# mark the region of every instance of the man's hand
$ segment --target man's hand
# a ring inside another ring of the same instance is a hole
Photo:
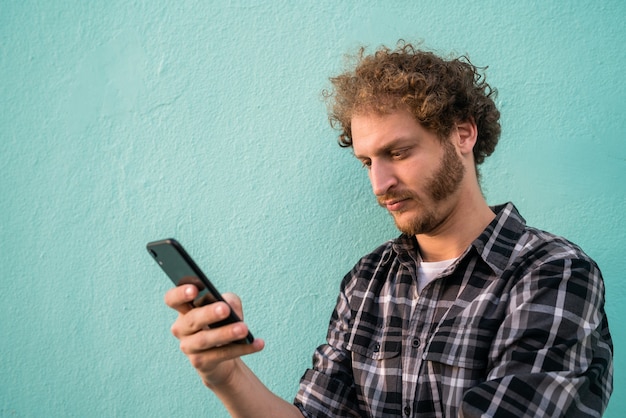
[[[241,300],[234,294],[223,294],[224,299],[229,303],[217,302],[197,308],[192,308],[189,303],[195,298],[198,292],[197,288],[192,285],[184,285],[169,290],[165,296],[165,304],[179,312],[179,316],[172,326],[171,331],[174,336],[180,340],[180,349],[188,358],[201,377],[205,385],[211,388],[215,388],[228,383],[240,367],[238,360],[240,356],[257,352],[263,349],[265,341],[257,339],[251,344],[239,344],[234,342],[243,338],[247,335],[248,331],[247,325],[242,322],[226,325],[218,328],[209,328],[210,325],[226,318],[230,312],[230,306],[243,319]]]

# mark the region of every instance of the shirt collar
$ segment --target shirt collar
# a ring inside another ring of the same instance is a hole
[[[496,274],[500,274],[505,270],[515,246],[526,227],[526,222],[512,203],[510,202],[504,204],[490,207],[496,216],[480,235],[474,241],[470,247],[475,249],[477,253],[490,267]],[[418,244],[416,238],[413,236],[402,234],[392,242],[392,249],[401,257],[408,255],[415,257],[418,253]],[[462,258],[469,252],[467,251],[459,258]]]
[[[512,203],[509,202],[505,204],[491,207],[496,216],[483,232],[472,244],[480,256],[492,269],[495,273],[500,274],[506,269],[516,245],[526,228],[526,222]]]

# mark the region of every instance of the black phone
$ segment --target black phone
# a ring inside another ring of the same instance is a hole
[[[147,249],[154,259],[176,286],[187,284],[192,284],[198,288],[199,292],[197,296],[190,304],[193,308],[220,301],[225,301],[222,297],[220,293],[206,276],[179,242],[172,238],[151,242],[147,244]],[[231,309],[229,317],[210,326],[214,328],[241,321],[237,314]],[[246,337],[235,342],[249,344],[253,342],[254,338],[250,332]]]

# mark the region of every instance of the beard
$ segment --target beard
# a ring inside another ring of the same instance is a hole
[[[444,153],[437,171],[426,181],[425,192],[428,202],[420,198],[413,191],[397,192],[392,192],[378,198],[380,204],[385,201],[396,199],[411,199],[414,204],[409,210],[417,211],[411,218],[403,220],[401,216],[404,212],[392,213],[397,228],[403,233],[409,235],[417,235],[431,232],[445,220],[446,215],[437,210],[437,204],[447,199],[458,190],[465,174],[465,168],[453,145],[447,141],[443,141]]]

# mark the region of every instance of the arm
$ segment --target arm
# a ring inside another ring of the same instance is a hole
[[[356,267],[353,271],[344,277],[335,308],[332,313],[329,323],[327,335],[327,342],[316,349],[314,354],[312,367],[305,372],[301,379],[299,389],[294,402],[303,412],[304,416],[327,417],[352,417],[373,416],[361,409],[358,401],[354,379],[351,356],[346,347],[352,323],[349,295],[353,292],[356,281]]]
[[[612,387],[612,344],[604,311],[604,289],[601,274],[593,262],[579,259],[555,259],[547,262],[525,274],[511,291],[505,318],[496,336],[490,356],[493,361],[486,381],[467,391],[464,395],[460,413],[462,417],[499,416],[534,417],[539,416],[564,417],[600,417],[607,406]]]
[[[165,296],[166,304],[180,313],[171,329],[174,336],[180,340],[180,347],[200,376],[204,384],[216,394],[233,417],[253,417],[262,416],[285,417],[303,417],[296,407],[273,394],[241,360],[241,356],[257,352],[263,349],[264,341],[257,339],[251,344],[232,344],[247,335],[247,326],[242,322],[216,328],[210,328],[206,326],[228,317],[229,307],[226,303],[218,302],[191,310],[188,304],[197,295],[197,289],[192,285],[173,288]],[[240,300],[235,296],[227,294],[223,297],[243,319]]]

